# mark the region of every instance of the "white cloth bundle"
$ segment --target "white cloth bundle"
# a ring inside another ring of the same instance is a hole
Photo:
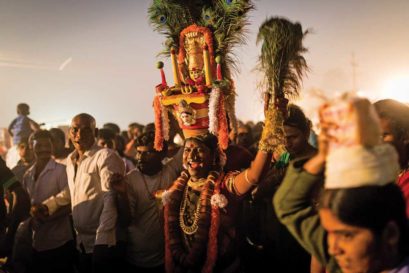
[[[321,108],[320,113],[321,120],[336,125],[328,133],[332,138],[330,145],[326,163],[325,184],[325,188],[329,189],[342,188],[349,188],[373,185],[383,185],[395,181],[399,171],[398,156],[394,147],[388,144],[381,144],[381,131],[379,119],[372,104],[366,98],[352,97],[345,97],[326,104]]]
[[[357,145],[340,149],[333,150],[327,157],[326,171],[325,188],[329,189],[340,188],[351,188],[363,186],[377,185],[381,186],[395,181],[399,171],[398,156],[394,147],[389,144],[381,144],[370,147],[368,146]]]

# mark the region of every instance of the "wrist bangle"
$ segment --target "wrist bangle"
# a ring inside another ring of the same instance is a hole
[[[250,186],[254,186],[258,184],[257,183],[253,183],[249,180],[248,175],[248,169],[246,169],[244,173],[245,180]]]

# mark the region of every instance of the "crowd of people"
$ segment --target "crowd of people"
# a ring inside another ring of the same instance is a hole
[[[18,104],[18,117],[10,123],[9,131],[13,138],[12,156],[0,161],[1,200],[0,205],[0,254],[3,259],[3,272],[235,272],[409,272],[408,218],[409,214],[409,176],[408,172],[409,106],[387,98],[369,105],[369,110],[376,111],[376,118],[358,117],[355,126],[373,126],[364,132],[378,134],[360,137],[374,141],[342,149],[337,155],[329,153],[334,143],[335,124],[321,116],[319,136],[315,135],[311,122],[300,107],[290,104],[283,125],[285,153],[266,152],[258,147],[264,123],[239,123],[236,135],[230,134],[229,147],[221,152],[217,138],[210,134],[187,137],[177,145],[171,137],[160,152],[155,149],[155,126],[131,123],[127,131],[122,132],[117,124],[109,123],[98,129],[93,115],[82,113],[73,117],[68,133],[69,143],[60,129],[42,130],[37,123],[28,118],[29,108],[27,104]],[[17,152],[18,161],[13,160],[13,148]]]

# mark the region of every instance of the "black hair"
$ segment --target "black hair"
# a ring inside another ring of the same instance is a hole
[[[143,133],[152,132],[156,131],[155,130],[155,124],[153,123],[148,123],[143,129]]]
[[[59,128],[52,128],[48,131],[50,132],[52,138],[54,139],[58,139],[63,143],[65,144],[65,134],[63,130]]]
[[[144,126],[144,125],[134,122],[132,124],[131,122],[128,126],[128,128],[137,128],[141,131],[143,130]]]
[[[30,108],[28,104],[24,103],[19,103],[17,106],[17,113],[25,115],[28,115],[29,114],[29,110]]]
[[[350,225],[369,229],[379,238],[387,225],[391,221],[395,222],[399,228],[400,234],[400,244],[399,242],[400,253],[409,254],[408,229],[408,221],[406,217],[406,209],[405,200],[399,187],[393,182],[383,186],[367,186],[354,188],[336,189],[325,189],[321,195],[320,208],[328,208],[344,223]]]
[[[300,107],[294,104],[289,104],[288,107],[288,115],[283,124],[287,126],[298,128],[300,130],[305,133],[309,133],[311,128],[311,123],[303,111]]]
[[[19,148],[22,146],[28,146],[29,142],[29,138],[25,137],[23,137],[19,142],[17,146]]]
[[[135,147],[142,146],[154,146],[155,136],[155,131],[147,131],[138,136],[135,141]],[[167,150],[168,146],[166,142],[167,141],[164,141],[163,146],[161,153],[167,153]]]
[[[41,139],[48,139],[52,140],[52,136],[50,132],[47,130],[38,130],[30,135],[29,141],[32,146],[33,141],[35,141]]]
[[[374,107],[380,118],[383,118],[389,120],[392,126],[392,130],[396,133],[397,137],[404,137],[409,131],[409,106],[395,100],[389,99],[384,99],[378,101],[374,103]]]
[[[115,139],[115,133],[111,130],[110,129],[102,128],[103,129],[99,129],[98,132],[97,138],[101,139],[110,140],[114,141]]]
[[[121,131],[119,126],[117,124],[113,123],[105,123],[103,126],[104,129],[108,129],[114,132],[114,134],[120,134]]]

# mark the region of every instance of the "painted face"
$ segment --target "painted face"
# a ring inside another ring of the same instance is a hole
[[[76,150],[85,152],[90,149],[95,142],[95,128],[93,128],[91,120],[81,117],[77,117],[72,120],[71,126],[69,132],[69,136]]]
[[[139,170],[143,173],[149,175],[153,175],[158,171],[159,171],[162,163],[161,162],[162,158],[161,153],[155,150],[152,145],[148,146],[138,146],[136,149],[136,165]]]
[[[299,129],[295,127],[289,126],[284,126],[285,143],[285,147],[292,157],[296,157],[299,155],[306,149],[308,141],[308,136]]]
[[[334,257],[344,273],[356,273],[379,272],[380,263],[379,254],[378,247],[373,233],[368,229],[345,224],[336,217],[330,209],[324,208],[319,211],[322,226],[328,233],[327,237],[329,254]]]
[[[52,152],[52,143],[51,139],[45,138],[41,138],[37,140],[34,140],[33,143],[33,148],[34,154],[37,160],[48,160],[51,158]]]
[[[194,124],[195,122],[194,118],[192,113],[184,112],[180,114],[180,117],[184,125],[189,125],[187,126]]]
[[[196,81],[200,78],[204,76],[204,75],[203,71],[199,69],[194,68],[190,70],[189,71],[189,75],[192,80]]]
[[[186,141],[184,146],[183,159],[183,163],[193,180],[207,177],[209,171],[213,163],[212,152],[207,146],[200,142],[195,140],[190,139]]]

